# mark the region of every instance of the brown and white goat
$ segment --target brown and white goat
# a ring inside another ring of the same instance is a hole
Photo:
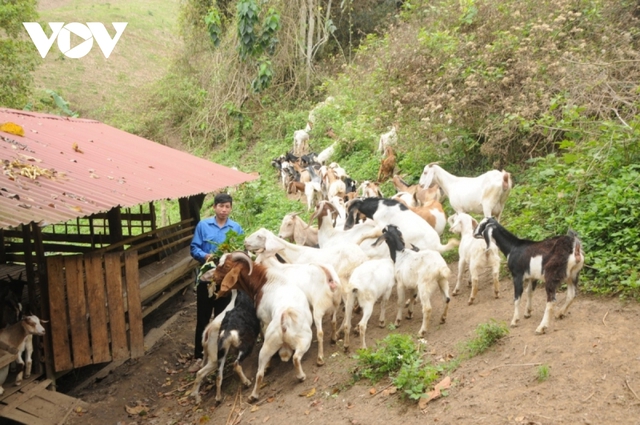
[[[278,234],[279,237],[294,242],[299,245],[313,247],[318,247],[318,229],[307,225],[299,216],[297,212],[293,212],[285,215],[283,218]]]
[[[484,238],[488,249],[493,238],[494,242],[507,258],[507,264],[513,278],[515,297],[514,303],[515,309],[511,327],[516,326],[519,319],[519,304],[524,289],[527,293],[527,301],[525,318],[530,318],[532,309],[532,291],[535,287],[538,280],[544,280],[547,299],[546,306],[543,318],[536,330],[536,334],[543,334],[548,327],[550,318],[555,305],[557,288],[565,281],[567,285],[567,293],[565,303],[557,313],[556,318],[563,318],[575,296],[579,275],[584,263],[584,253],[582,249],[582,243],[575,232],[569,231],[567,235],[554,237],[541,241],[535,241],[520,239],[505,229],[495,218],[489,217],[483,219],[474,232],[474,238]]]
[[[223,255],[213,274],[213,280],[221,286],[216,296],[223,296],[232,289],[238,289],[247,293],[255,302],[257,315],[260,320],[264,338],[264,342],[259,354],[259,363],[254,388],[249,398],[251,402],[259,399],[259,392],[267,365],[272,356],[279,352],[281,360],[288,361],[291,357],[296,370],[296,376],[301,382],[307,378],[302,368],[301,359],[310,347],[312,339],[312,317],[308,302],[304,292],[278,272],[259,264],[254,264],[247,254],[240,252]]]
[[[420,184],[408,185],[399,175],[394,175],[391,181],[398,192],[405,192],[413,195],[414,199],[417,204],[425,204],[432,200],[442,201],[443,196],[442,191],[437,184],[431,184],[431,186],[427,188],[423,188]]]

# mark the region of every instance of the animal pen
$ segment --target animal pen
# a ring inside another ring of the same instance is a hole
[[[11,376],[4,385],[5,392],[0,398],[0,415],[25,423],[48,423],[40,411],[64,405],[60,393],[55,401],[40,399],[37,407],[24,407],[28,392],[47,387],[63,374],[84,366],[144,356],[142,319],[190,283],[196,263],[190,256],[189,246],[206,194],[256,178],[90,120],[74,119],[0,108],[0,154],[4,173],[0,179],[0,286],[9,279],[26,281],[22,302],[32,314],[48,321],[45,337],[34,337],[33,374],[21,387],[12,386]],[[164,222],[164,214],[158,212],[167,200],[177,200],[179,215],[172,223]],[[13,361],[16,355],[0,350],[0,369]],[[8,130],[2,123],[14,124]]]

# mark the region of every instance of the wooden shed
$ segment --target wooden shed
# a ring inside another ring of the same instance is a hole
[[[186,286],[196,263],[190,258],[189,245],[206,194],[251,180],[255,177],[133,135],[96,121],[70,118],[0,108],[0,158],[3,164],[3,173],[0,177],[0,279],[22,279],[27,282],[23,299],[31,312],[48,321],[46,336],[40,340],[34,353],[34,371],[31,380],[44,376],[53,382],[63,373],[87,365],[137,357],[144,355],[142,319],[156,307]],[[179,206],[179,218],[164,224],[158,209],[169,200],[176,200]],[[14,359],[10,354],[0,350],[0,368]],[[7,382],[5,396],[12,394],[11,384]]]

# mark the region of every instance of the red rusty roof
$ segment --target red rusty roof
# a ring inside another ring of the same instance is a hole
[[[156,200],[180,198],[212,191],[251,180],[255,177],[120,130],[97,121],[65,117],[0,108],[0,125],[9,122],[17,124],[24,129],[24,137],[0,131],[0,158],[3,164],[3,173],[0,177],[0,228],[9,228],[32,222],[38,223],[42,226],[59,223],[100,212],[105,212],[117,206],[130,207]]]

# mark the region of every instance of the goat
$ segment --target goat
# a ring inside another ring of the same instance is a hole
[[[425,204],[432,200],[442,201],[442,192],[440,188],[437,184],[431,184],[431,186],[427,188],[423,188],[420,184],[409,185],[397,175],[393,175],[392,182],[398,192],[406,192],[413,195],[415,202],[419,204]]]
[[[297,378],[301,381],[306,380],[306,375],[302,369],[301,360],[310,347],[313,335],[311,330],[312,316],[306,296],[299,288],[275,270],[253,262],[245,252],[234,252],[223,255],[213,274],[213,280],[221,287],[215,296],[223,296],[232,289],[239,289],[247,293],[255,302],[257,315],[260,320],[264,342],[259,354],[259,363],[254,388],[249,398],[250,402],[258,399],[266,368],[273,355],[279,353],[281,360],[285,362],[292,358]]]
[[[477,239],[473,237],[473,233],[478,224],[478,222],[466,213],[457,213],[449,218],[450,231],[461,235],[459,250],[458,274],[455,288],[452,294],[455,296],[460,293],[462,278],[467,266],[469,270],[469,283],[471,286],[471,293],[468,302],[469,306],[472,304],[477,294],[480,270],[484,266],[490,266],[492,274],[494,293],[496,299],[500,297],[500,284],[499,280],[500,258],[498,252],[498,248],[493,244],[487,249],[482,240]]]
[[[436,200],[429,201],[427,204],[414,206],[408,205],[404,198],[397,198],[393,197],[390,199],[395,199],[406,206],[412,211],[424,220],[441,236],[444,232],[445,227],[447,222],[446,215],[440,202]]]
[[[482,213],[486,217],[496,217],[498,221],[503,210],[509,193],[513,185],[510,173],[504,171],[492,170],[474,178],[453,176],[436,164],[432,163],[425,166],[420,181],[421,187],[429,187],[433,181],[438,184],[449,198],[450,203],[455,212],[476,213]]]
[[[344,349],[347,350],[350,344],[349,337],[351,326],[351,317],[356,299],[362,310],[362,317],[357,327],[361,340],[361,348],[366,349],[366,343],[365,338],[367,325],[373,311],[373,308],[378,299],[382,298],[380,309],[379,326],[384,328],[385,318],[386,303],[389,299],[395,283],[394,262],[391,258],[385,258],[381,259],[374,259],[367,261],[356,267],[351,276],[350,282],[351,290],[347,295],[347,299],[345,307],[345,318],[343,326],[344,334]],[[395,251],[392,255],[393,260],[395,260]]]
[[[0,349],[7,351],[13,354],[18,354],[25,350],[25,347],[28,337],[33,335],[42,336],[45,334],[45,330],[41,323],[47,323],[49,321],[41,320],[35,315],[26,316],[21,320],[0,330]],[[23,376],[25,371],[25,362],[19,354],[15,360],[18,365],[18,373],[15,380],[15,385],[18,386],[22,383]],[[0,385],[0,396],[5,391]]]
[[[317,157],[317,162],[323,165],[332,157],[335,152],[335,148],[336,148],[338,142],[334,142],[328,147],[319,153]]]
[[[293,240],[296,244],[305,246],[314,247],[318,247],[318,229],[309,226],[299,217],[298,213],[294,212],[284,216],[278,233],[278,236],[283,239],[289,240]]]
[[[371,248],[371,242],[365,239],[380,237],[381,229],[370,221],[358,225],[348,230],[344,230],[337,226],[332,218],[339,213],[333,204],[326,201],[320,201],[317,206],[309,221],[318,218],[318,242],[320,247],[324,248],[332,246],[338,246],[344,243],[354,243],[359,244],[362,249],[370,259],[377,258],[389,258],[388,252],[383,246],[383,249]]]
[[[297,286],[304,292],[311,307],[318,341],[318,347],[317,366],[324,366],[324,335],[322,321],[324,315],[330,313],[332,327],[331,340],[334,344],[337,340],[337,313],[342,297],[342,286],[339,278],[335,270],[331,265],[309,264],[282,264],[270,253],[261,253],[256,260],[256,263],[262,264],[278,271]]]
[[[543,318],[536,330],[536,334],[543,334],[548,327],[550,316],[553,312],[556,299],[556,290],[563,282],[567,282],[567,294],[565,303],[557,313],[556,318],[563,318],[575,296],[580,272],[584,264],[584,253],[582,249],[582,243],[575,232],[569,231],[567,235],[554,237],[541,241],[535,241],[520,239],[505,229],[495,218],[489,217],[483,219],[474,232],[474,238],[484,238],[488,249],[492,239],[507,258],[507,264],[513,278],[515,297],[514,303],[515,309],[513,318],[511,322],[512,327],[516,326],[520,318],[519,306],[524,284],[527,294],[527,301],[525,318],[530,318],[532,309],[532,291],[535,287],[538,280],[544,280],[547,297],[546,307]]]
[[[218,367],[218,339],[223,320],[228,312],[234,308],[236,303],[238,292],[237,290],[232,290],[230,295],[231,299],[229,303],[221,313],[214,317],[212,316],[211,320],[204,330],[202,335],[203,357],[203,365],[197,373],[194,382],[194,386],[190,395],[196,398],[196,403],[199,404],[201,400],[199,390],[202,382],[207,375]],[[215,282],[212,282],[212,277],[215,270],[214,268],[204,273],[200,280],[211,282],[208,285],[208,292],[211,299],[215,294]]]
[[[299,157],[308,154],[310,150],[309,145],[309,135],[307,131],[303,130],[295,130],[293,137],[293,154]]]
[[[356,199],[350,202],[348,210],[347,220],[345,224],[345,229],[351,228],[355,222],[356,213],[364,214],[366,217],[375,221],[381,226],[385,226],[392,224],[398,227],[403,234],[406,242],[414,245],[420,249],[428,249],[437,251],[441,253],[456,247],[460,241],[453,239],[449,240],[445,246],[441,244],[438,234],[431,226],[415,213],[411,211],[404,205],[397,201],[389,199],[373,198],[366,198],[364,199]]]
[[[396,158],[395,154],[393,150],[390,146],[386,146],[384,152],[384,158],[381,163],[378,174],[377,179],[377,183],[382,183],[389,179],[393,174],[396,164]]]
[[[425,336],[428,329],[432,309],[430,299],[436,288],[442,293],[445,303],[444,310],[439,323],[445,323],[450,302],[448,278],[450,271],[445,261],[439,253],[429,249],[417,252],[405,249],[405,242],[401,233],[397,226],[389,225],[383,230],[383,234],[374,244],[386,242],[390,252],[395,254],[395,277],[397,285],[397,301],[398,309],[395,322],[396,327],[400,325],[406,290],[411,291],[417,290],[422,305],[423,319],[419,334],[421,338]],[[413,303],[409,303],[408,318],[413,318]]]
[[[260,322],[257,316],[253,301],[247,294],[242,291],[238,291],[234,308],[227,313],[222,321],[219,334],[218,343],[218,355],[220,362],[216,379],[216,402],[221,402],[221,387],[223,379],[223,374],[225,362],[231,348],[235,348],[238,353],[234,365],[234,369],[243,384],[247,387],[252,383],[245,375],[240,362],[251,354],[260,330]]]
[[[272,254],[279,253],[288,263],[299,264],[307,264],[311,263],[332,265],[336,271],[344,288],[346,286],[353,269],[369,258],[357,244],[351,243],[345,243],[324,248],[319,249],[301,246],[289,243],[275,235],[265,228],[261,228],[245,238],[244,243],[247,250],[254,252],[263,252],[266,254]]]
[[[390,131],[381,135],[379,139],[379,143],[377,152],[382,153],[387,146],[394,146],[397,142],[397,132],[399,125],[396,121],[392,126]]]
[[[368,181],[370,180],[366,180],[360,185],[359,190],[361,191],[362,197],[367,198],[372,197],[376,197],[383,198],[384,196],[379,187],[379,183]]]

